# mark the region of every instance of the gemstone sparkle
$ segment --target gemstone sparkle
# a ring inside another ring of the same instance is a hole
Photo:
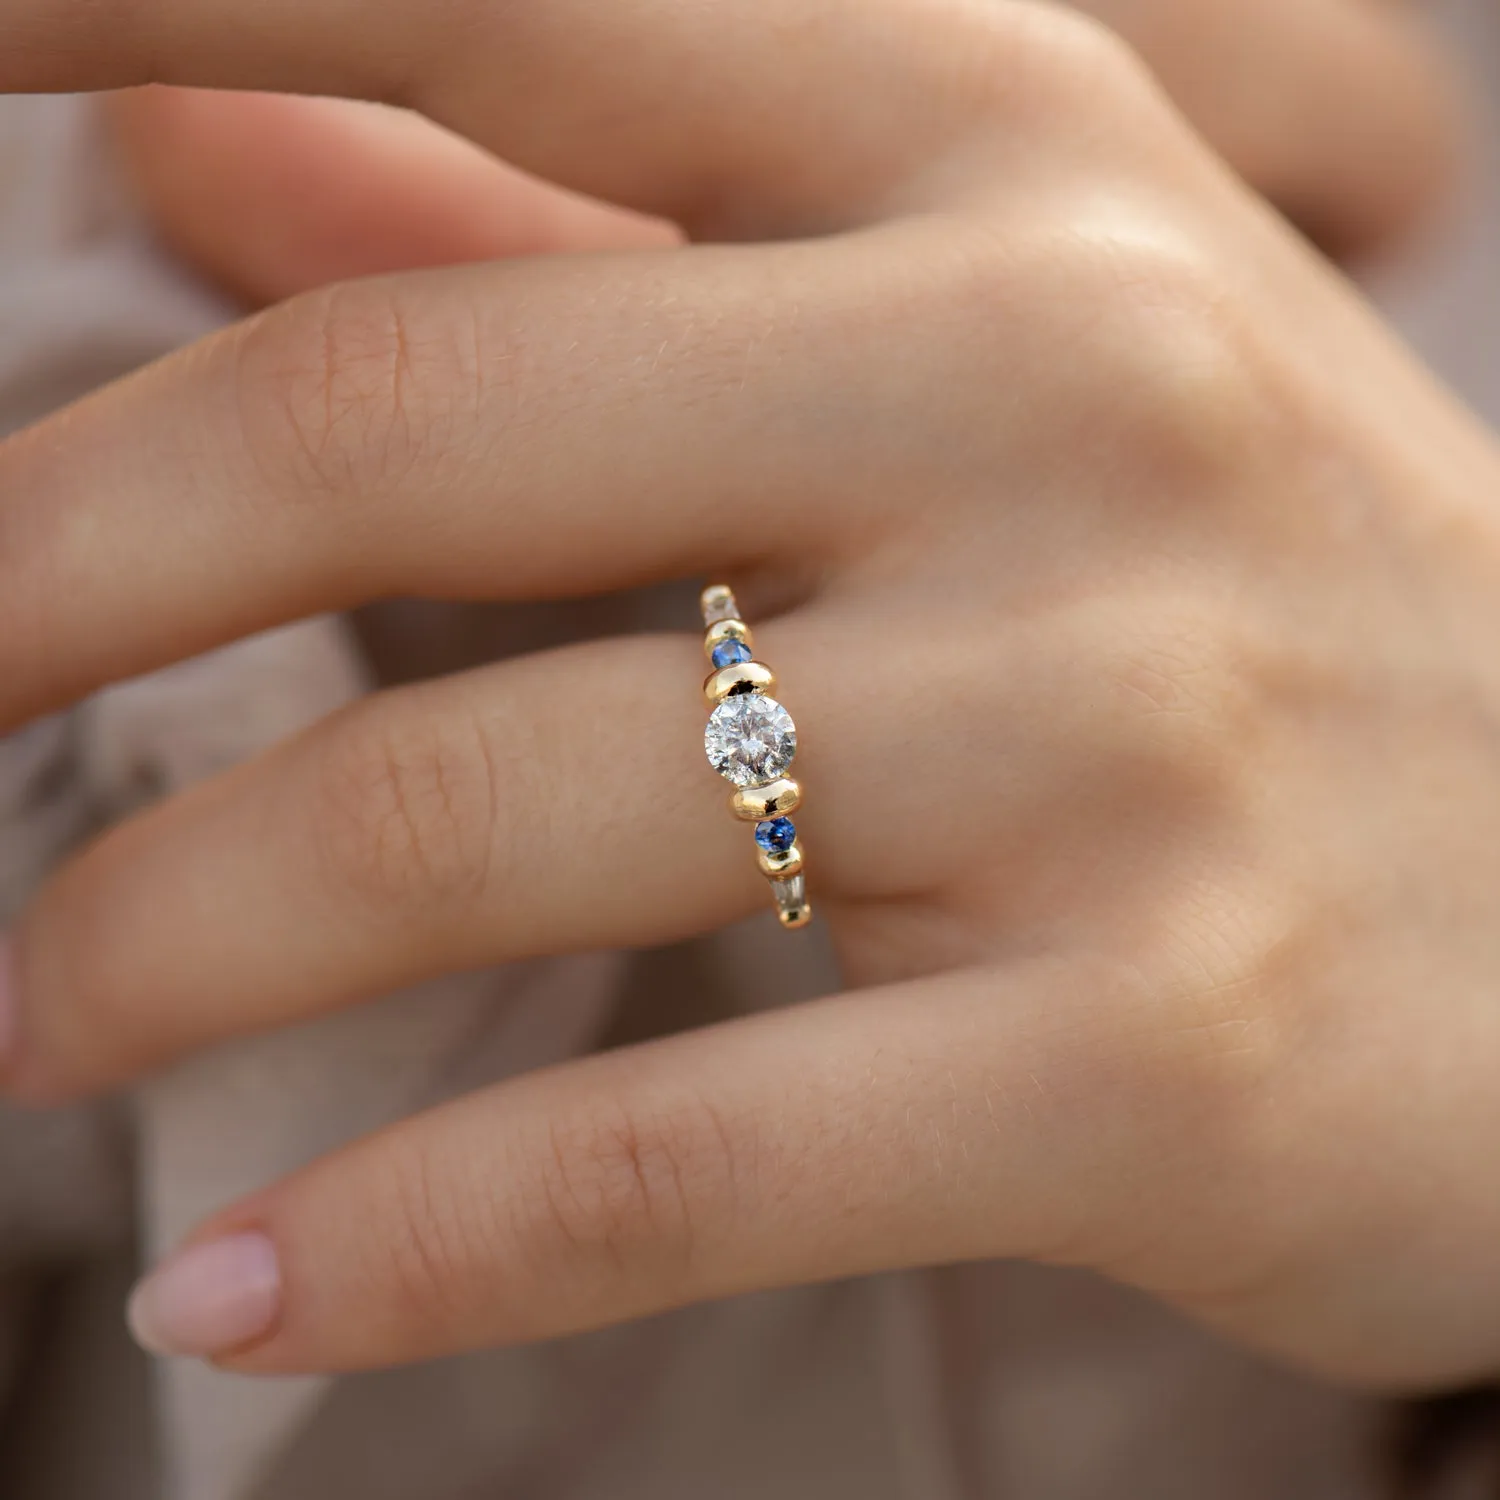
[[[705,748],[709,762],[720,775],[739,787],[762,785],[785,774],[795,755],[797,743],[796,729],[789,712],[776,700],[760,693],[744,693],[727,698],[713,709],[705,733]]]
[[[702,608],[705,625],[710,626],[724,619],[739,618],[739,608],[732,592],[727,586],[717,585],[705,590],[702,596]]]
[[[730,639],[721,642],[714,647],[711,654],[712,665],[717,669],[750,661],[754,655],[742,640]]]
[[[785,852],[792,847],[796,839],[796,828],[791,819],[783,816],[761,822],[756,827],[754,836],[758,845],[768,852]]]

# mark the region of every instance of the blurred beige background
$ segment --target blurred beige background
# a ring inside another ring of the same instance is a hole
[[[1449,217],[1396,263],[1370,275],[1368,281],[1373,294],[1405,334],[1492,424],[1500,425],[1500,5],[1494,0],[1438,0],[1432,9],[1452,37],[1469,70],[1477,120],[1475,150],[1463,199],[1452,206]]]

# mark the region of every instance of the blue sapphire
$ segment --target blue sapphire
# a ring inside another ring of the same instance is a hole
[[[742,641],[731,638],[720,642],[712,649],[711,658],[714,668],[719,669],[752,660],[752,652]]]
[[[768,852],[784,852],[792,847],[796,837],[796,829],[791,819],[784,817],[778,817],[771,820],[760,822],[755,828],[755,840],[760,847]]]

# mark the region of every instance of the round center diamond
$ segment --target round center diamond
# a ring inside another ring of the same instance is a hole
[[[757,786],[784,776],[794,757],[797,743],[795,724],[786,709],[776,700],[755,692],[729,697],[716,706],[709,719],[705,734],[705,748],[710,763],[718,773],[739,787]]]

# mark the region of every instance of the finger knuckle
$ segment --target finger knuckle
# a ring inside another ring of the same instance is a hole
[[[1097,846],[1110,841],[1136,875],[1112,894],[1104,926],[1111,964],[1095,981],[1110,998],[1073,1040],[1083,1054],[1076,1071],[1102,1070],[1122,1095],[1121,1115],[1142,1122],[1148,1153],[1177,1175],[1205,1167],[1204,1142],[1222,1163],[1244,1159],[1285,1059],[1294,1018],[1283,1001],[1297,987],[1298,884],[1282,858],[1266,797],[1267,771],[1279,749],[1264,725],[1259,685],[1261,650],[1214,605],[1189,598],[1153,615],[1133,601],[1111,631],[1090,622],[1089,666],[1078,696],[1090,704],[1078,747],[1095,771],[1102,815],[1091,834]]]
[[[1114,136],[1139,141],[1145,132],[1169,118],[1164,98],[1147,68],[1117,34],[1076,8],[1059,5],[996,5],[990,0],[941,0],[918,13],[898,0],[884,0],[892,14],[889,34],[902,43],[905,68],[922,72],[939,112],[928,118],[945,126],[1012,138],[1022,130],[1029,139],[1065,142],[1074,160],[1080,143],[1101,137],[1097,124],[1106,119]],[[912,31],[919,14],[920,30]]]
[[[598,1102],[549,1123],[519,1205],[525,1227],[522,1233],[543,1265],[563,1254],[574,1260],[599,1261],[612,1272],[680,1280],[698,1256],[701,1225],[711,1222],[722,1227],[732,1210],[732,1196],[741,1149],[714,1107],[694,1098],[647,1105]]]
[[[1165,224],[1136,237],[1087,209],[1026,223],[983,219],[924,247],[924,276],[896,284],[893,305],[953,331],[945,347],[953,376],[951,401],[936,419],[965,425],[965,443],[988,480],[998,466],[1013,467],[1019,455],[1067,478],[1073,491],[1117,510],[1128,505],[1134,525],[1159,520],[1180,530],[1184,516],[1231,504],[1261,508],[1290,463],[1316,448],[1315,411],[1282,349],[1264,335],[1252,302],[1192,232]],[[1019,369],[1025,372],[1024,411],[1045,411],[1046,422],[995,421],[996,395],[1015,403]],[[1064,344],[1076,357],[1058,357]]]
[[[1114,112],[1128,128],[1141,124],[1144,106],[1149,104],[1152,118],[1160,112],[1159,93],[1145,65],[1117,33],[1081,10],[1060,6],[1004,7],[1004,67],[991,75],[1003,81],[1005,107],[1020,106],[1050,122],[1097,118],[1102,111]]]
[[[500,774],[491,737],[473,712],[450,702],[428,706],[419,699],[401,706],[376,698],[354,707],[329,724],[317,749],[315,842],[329,879],[381,921],[395,912],[427,923],[461,921],[487,896],[493,875]]]
[[[439,465],[451,450],[464,390],[474,389],[476,340],[463,315],[429,306],[400,281],[373,281],[333,287],[299,297],[246,324],[237,344],[236,374],[242,426],[250,456],[265,476],[272,495],[293,498],[358,498],[390,492],[417,470]]]
[[[1219,1123],[1243,1120],[1278,1073],[1283,1055],[1283,1023],[1278,1004],[1287,928],[1272,892],[1259,892],[1252,881],[1205,878],[1181,881],[1146,927],[1153,951],[1148,965],[1154,981],[1157,1052],[1145,1081],[1154,1094],[1168,1102],[1167,1117],[1179,1122],[1209,1118]]]
[[[1177,1250],[1190,1242],[1215,1269],[1223,1263],[1223,1223],[1216,1217],[1222,1184],[1238,1184],[1242,1210],[1253,1200],[1246,1179],[1260,1157],[1259,1140],[1274,1109],[1277,1080],[1286,1053],[1281,1016],[1269,993],[1273,980],[1268,935],[1242,913],[1239,890],[1204,879],[1184,879],[1169,896],[1157,891],[1149,908],[1134,912],[1129,938],[1074,954],[1068,964],[1068,985],[1091,998],[1086,1009],[1073,1008],[1037,1038],[1027,1067],[1044,1108],[1067,1118],[1108,1121],[1108,1143],[1102,1150],[1096,1130],[1078,1138],[1077,1170],[1088,1195],[1048,1226],[1044,1258],[1093,1265],[1120,1274],[1174,1275]]]
[[[1097,707],[1095,731],[1112,778],[1129,781],[1153,806],[1172,807],[1185,814],[1207,813],[1213,820],[1248,812],[1252,775],[1264,737],[1256,687],[1258,654],[1252,641],[1212,604],[1190,599],[1172,608],[1159,598],[1142,609],[1139,599],[1111,608],[1104,638],[1093,641],[1090,670],[1096,686],[1089,698]]]
[[[1281,896],[1268,883],[1180,869],[1169,885],[1160,882],[1132,909],[1130,937],[1116,951],[1101,957],[1091,982],[1101,1001],[1084,1023],[1062,1038],[1052,1063],[1060,1074],[1104,1101],[1129,1138],[1131,1159],[1149,1165],[1148,1180],[1176,1199],[1185,1192],[1201,1197],[1206,1183],[1256,1162],[1291,1047],[1294,1028],[1284,998],[1287,978],[1286,945],[1290,929]]]
[[[1261,336],[1252,310],[1203,249],[1185,240],[1127,245],[1103,236],[1083,246],[1074,298],[1090,310],[1090,361],[1078,371],[1075,408],[1096,443],[1111,442],[1125,457],[1124,469],[1139,504],[1186,502],[1194,507],[1260,491],[1276,456],[1286,452],[1297,409],[1276,352]]]
[[[1194,1204],[1195,1213],[1181,1244],[1157,1247],[1158,1270],[1173,1274],[1159,1258],[1166,1249],[1213,1282],[1242,1274],[1239,1254],[1274,1239],[1279,1191],[1287,1182],[1287,1126],[1295,1116],[1287,1092],[1303,1042],[1301,948],[1304,926],[1284,888],[1270,878],[1219,873],[1183,880],[1141,925],[1140,969],[1152,996],[1140,1015],[1138,1067],[1130,1085],[1142,1126],[1139,1144],[1146,1158],[1160,1163],[1160,1180],[1176,1204]],[[1237,1232],[1247,1213],[1255,1218],[1259,1235],[1248,1240]],[[1209,1246],[1218,1246],[1214,1255],[1194,1255]]]
[[[389,1159],[382,1180],[389,1201],[379,1214],[380,1232],[371,1236],[371,1248],[380,1258],[370,1280],[388,1293],[388,1304],[394,1317],[418,1342],[425,1344],[473,1316],[473,1296],[488,1283],[500,1247],[487,1213],[493,1198],[478,1185],[455,1181],[452,1159],[435,1154],[428,1142],[387,1137]]]

